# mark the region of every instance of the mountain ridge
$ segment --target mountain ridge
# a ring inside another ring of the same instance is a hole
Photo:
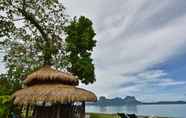
[[[124,98],[118,97],[111,99],[109,99],[103,96],[101,96],[97,102],[93,103],[86,103],[89,105],[105,106],[114,106],[129,105],[154,105],[158,104],[156,105],[161,104],[186,104],[186,101],[166,101],[150,102],[142,102],[138,100],[137,100],[135,96],[127,96]]]

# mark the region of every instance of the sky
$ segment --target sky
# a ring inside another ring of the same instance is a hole
[[[170,100],[186,100],[186,22],[186,0],[65,0],[61,1],[65,5],[67,14],[71,16],[79,16],[84,15],[91,19],[93,22],[96,33],[97,46],[94,48],[93,57],[95,65],[96,83],[87,86],[83,85],[80,86],[96,93],[97,96],[105,96],[109,98],[131,96],[135,96],[139,100],[148,102]],[[3,63],[0,63],[1,72],[5,71]],[[2,59],[3,55],[1,55],[0,59]]]
[[[80,85],[83,87],[93,91],[99,96],[106,96],[110,98],[130,96],[136,96],[137,99],[143,101],[152,101],[175,100],[186,100],[186,81],[185,77],[186,73],[186,0],[63,0],[68,14],[72,16],[79,16],[84,15],[88,17],[93,21],[96,34],[97,45],[94,50],[93,57],[95,65],[96,81],[94,84],[86,86],[84,85]]]

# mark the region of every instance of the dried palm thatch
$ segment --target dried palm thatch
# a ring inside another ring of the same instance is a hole
[[[25,80],[23,81],[25,85],[29,85],[28,86],[41,83],[49,83],[49,81],[55,83],[61,83],[71,85],[78,85],[78,81],[76,77],[69,73],[60,71],[53,69],[49,66],[45,66],[43,67],[38,70],[27,76]]]
[[[40,102],[50,103],[54,104],[55,103],[59,103],[63,104],[67,103],[80,102],[87,101],[91,102],[96,101],[97,98],[95,94],[89,91],[73,86],[58,84],[44,84],[42,85],[34,85],[24,89],[22,89],[13,94],[14,102],[16,104],[21,105],[36,104]]]

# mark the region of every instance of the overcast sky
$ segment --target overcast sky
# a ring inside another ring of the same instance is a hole
[[[95,30],[97,34],[95,38],[97,41],[97,47],[95,48],[93,57],[94,59],[96,70],[96,77],[97,81],[93,85],[83,86],[95,92],[99,96],[103,95],[111,98],[117,96],[124,97],[128,95],[135,96],[140,100],[147,101],[170,100],[186,100],[186,81],[185,77],[186,73],[186,0],[63,0],[67,9],[68,14],[72,16],[77,16],[84,15],[88,17],[93,21]]]

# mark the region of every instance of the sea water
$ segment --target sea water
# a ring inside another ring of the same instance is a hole
[[[86,106],[86,111],[88,112],[105,113],[117,113],[119,112],[124,113],[134,113],[138,115],[142,115],[155,116],[171,117],[180,118],[186,118],[186,104],[170,104],[166,105],[137,105],[121,106],[92,106],[90,105]]]

